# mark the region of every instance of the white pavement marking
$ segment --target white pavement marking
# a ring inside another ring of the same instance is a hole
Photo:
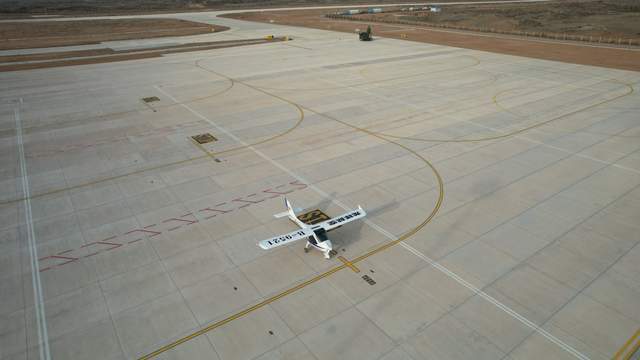
[[[32,212],[31,205],[29,181],[26,165],[22,132],[22,127],[19,109],[17,105],[14,109],[17,142],[19,153],[21,174],[22,186],[24,197],[25,214],[31,267],[32,282],[34,294],[34,302],[38,331],[38,338],[40,355],[40,359],[51,360],[44,305],[39,266]],[[21,97],[20,103],[23,102]]]
[[[514,318],[571,354],[577,358],[583,360],[589,360],[589,358],[572,347],[538,326],[515,311],[468,282],[450,270],[404,242],[399,242],[401,246],[410,252],[428,263],[435,268],[497,307]],[[252,151],[275,166],[299,181],[306,184],[311,188],[324,197],[330,199],[337,205],[346,210],[351,209],[345,205],[305,179],[282,165],[220,126],[216,123],[185,104],[181,103],[171,95],[156,85],[155,88],[173,101],[180,104],[184,108],[199,118],[207,122],[220,131]],[[368,225],[392,241],[399,239],[370,220],[365,218],[363,221]]]

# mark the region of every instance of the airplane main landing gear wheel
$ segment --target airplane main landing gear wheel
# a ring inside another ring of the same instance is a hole
[[[336,250],[332,250],[328,253],[332,256],[334,256],[338,254]]]

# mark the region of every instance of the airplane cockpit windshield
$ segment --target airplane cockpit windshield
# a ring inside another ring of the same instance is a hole
[[[321,243],[327,240],[328,239],[325,229],[321,228],[313,230],[315,234]]]

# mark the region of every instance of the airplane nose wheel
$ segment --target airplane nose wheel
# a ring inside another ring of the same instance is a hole
[[[309,249],[308,248],[304,248],[304,252],[307,253],[309,252]]]

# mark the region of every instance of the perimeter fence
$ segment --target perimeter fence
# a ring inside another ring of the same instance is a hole
[[[372,16],[360,16],[337,14],[326,14],[325,17],[333,19],[361,22],[408,25],[424,27],[445,29],[467,31],[525,37],[529,37],[562,41],[570,41],[583,42],[595,44],[604,44],[629,47],[636,47],[640,46],[640,39],[622,38],[581,35],[562,33],[536,32],[532,31],[500,30],[500,29],[477,27],[469,27],[447,24],[436,24],[417,21],[385,19]],[[407,36],[402,37],[407,39]]]

